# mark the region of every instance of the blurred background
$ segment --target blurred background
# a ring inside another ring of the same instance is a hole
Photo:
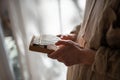
[[[29,47],[30,41],[33,35],[40,34],[48,34],[52,35],[65,34],[69,34],[70,31],[77,25],[78,25],[82,22],[85,8],[85,4],[86,0],[0,0],[0,50],[0,80],[66,80],[67,67],[64,64],[52,59],[48,58],[47,55],[41,53],[29,51]]]

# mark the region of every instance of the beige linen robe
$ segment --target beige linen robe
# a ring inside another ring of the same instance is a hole
[[[96,51],[95,59],[93,64],[92,65],[88,65],[80,64],[74,65],[68,68],[67,80],[120,80],[120,0],[87,0],[86,3],[86,9],[83,22],[81,26],[82,27],[78,26],[77,27],[72,33],[74,33],[78,34],[77,39],[77,41],[81,46],[80,41],[82,35],[85,41],[84,46],[85,44],[84,48],[90,48]]]

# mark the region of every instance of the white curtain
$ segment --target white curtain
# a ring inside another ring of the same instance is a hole
[[[82,20],[82,18],[84,10],[85,0],[8,0],[9,8],[10,15],[12,24],[12,29],[16,40],[17,46],[19,50],[19,59],[21,67],[21,71],[23,80],[66,80],[66,73],[67,67],[63,64],[55,60],[53,60],[47,57],[47,55],[41,53],[33,52],[29,51],[29,44],[31,39],[34,34],[52,34],[50,35],[64,34],[69,33],[75,25],[80,24],[80,23]]]

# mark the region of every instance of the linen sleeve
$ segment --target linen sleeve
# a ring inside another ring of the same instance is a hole
[[[120,17],[120,12],[119,12],[120,10],[117,12],[114,11],[114,9],[110,8],[106,10],[108,11],[104,13],[103,14],[103,18],[102,16],[100,25],[103,26],[96,29],[96,31],[98,31],[94,36],[94,37],[91,42],[93,43],[91,47],[92,48],[94,48],[96,50],[95,61],[93,65],[94,65],[94,71],[96,78],[96,80],[120,80],[120,24],[119,26],[120,20],[119,21]],[[97,39],[94,38],[96,37]],[[105,21],[102,21],[103,20]]]

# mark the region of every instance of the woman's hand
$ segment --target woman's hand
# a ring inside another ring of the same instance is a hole
[[[70,66],[76,64],[81,64],[79,63],[84,64],[92,64],[94,60],[94,51],[93,51],[89,49],[81,49],[79,45],[79,44],[76,43],[71,40],[61,40],[57,42],[56,45],[60,47],[58,50],[48,55],[49,57],[53,59],[57,59],[58,61],[63,62],[66,66]]]

